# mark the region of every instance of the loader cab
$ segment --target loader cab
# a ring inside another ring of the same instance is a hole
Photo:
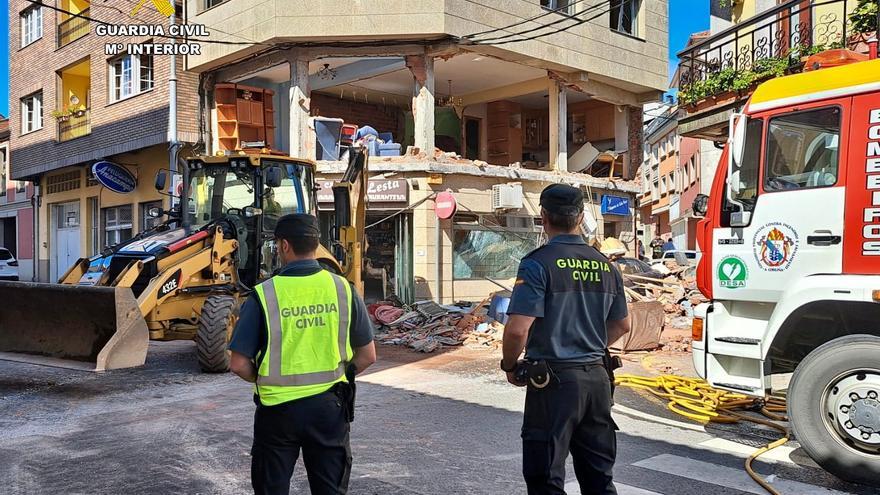
[[[185,226],[194,231],[205,227],[214,222],[219,222],[228,236],[236,238],[242,248],[237,253],[240,280],[249,287],[268,277],[279,267],[272,232],[279,217],[293,213],[316,213],[316,203],[314,195],[314,164],[310,161],[271,155],[233,155],[214,157],[200,157],[189,161],[189,180],[183,195],[188,199],[183,216]]]

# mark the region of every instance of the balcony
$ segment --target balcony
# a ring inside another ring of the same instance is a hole
[[[62,142],[88,135],[91,131],[90,124],[90,116],[88,110],[78,110],[55,118],[58,120],[58,141]]]
[[[846,48],[865,53],[869,50],[866,42],[877,30],[876,13],[871,11],[871,5],[860,5],[859,0],[790,0],[716,34],[696,41],[678,54],[679,66],[678,73],[679,101],[689,114],[679,121],[679,133],[684,136],[721,140],[727,135],[725,129],[729,114],[741,107],[758,84],[768,79],[801,71],[807,57],[827,49]]]
[[[80,38],[89,33],[90,29],[90,24],[88,20],[82,17],[89,18],[90,9],[87,7],[77,13],[83,17],[70,16],[57,25],[57,47],[60,48]]]

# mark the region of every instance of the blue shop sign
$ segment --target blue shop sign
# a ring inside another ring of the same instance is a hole
[[[117,193],[124,194],[130,193],[135,190],[137,183],[136,179],[132,173],[124,167],[108,161],[98,161],[92,167],[92,172],[96,180],[108,189]]]
[[[604,215],[620,215],[629,216],[631,215],[630,202],[630,198],[607,195],[603,195],[601,203],[601,213]]]

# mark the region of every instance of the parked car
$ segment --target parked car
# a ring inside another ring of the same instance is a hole
[[[18,281],[19,279],[18,262],[8,249],[0,247],[0,280],[7,280]]]
[[[676,253],[682,253],[687,259],[690,264],[694,265],[698,263],[701,257],[701,253],[694,250],[671,250],[663,253],[660,259],[652,259],[650,263],[654,268],[658,265],[664,265],[666,261],[672,262],[676,262]]]

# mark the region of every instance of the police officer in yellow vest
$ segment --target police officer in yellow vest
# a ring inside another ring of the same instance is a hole
[[[352,460],[349,441],[353,386],[348,378],[370,366],[376,359],[372,328],[364,303],[345,279],[322,269],[315,258],[319,240],[319,230],[316,217],[305,214],[281,216],[275,228],[275,237],[279,255],[286,265],[278,275],[258,285],[253,294],[244,304],[229,347],[231,351],[230,369],[246,381],[255,383],[256,408],[252,454],[252,485],[256,494],[287,494],[296,462],[301,449],[313,495],[346,494]]]

